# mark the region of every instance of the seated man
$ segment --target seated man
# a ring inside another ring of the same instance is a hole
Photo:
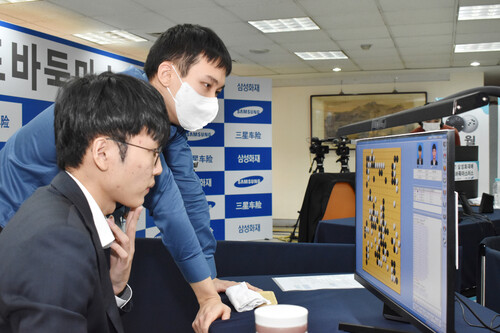
[[[57,163],[61,171],[48,186],[42,187],[26,200],[0,235],[0,332],[123,332],[118,308],[123,308],[131,297],[131,289],[127,286],[134,250],[136,224],[145,196],[155,183],[155,177],[163,171],[158,157],[169,135],[169,124],[163,100],[155,89],[143,81],[121,74],[105,73],[72,80],[60,90],[55,103],[54,118]],[[107,222],[105,216],[115,211],[117,201],[132,208],[127,220],[126,233],[122,232],[111,218]],[[103,250],[110,247],[109,253]]]

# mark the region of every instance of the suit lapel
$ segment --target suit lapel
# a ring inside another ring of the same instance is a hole
[[[62,171],[54,179],[51,184],[58,191],[72,202],[78,210],[83,218],[83,222],[86,228],[89,232],[96,252],[103,297],[106,310],[109,319],[117,332],[123,332],[122,322],[118,310],[109,274],[109,262],[102,247],[94,222],[92,213],[86,198],[80,188],[66,172]],[[109,251],[107,253],[109,257]]]

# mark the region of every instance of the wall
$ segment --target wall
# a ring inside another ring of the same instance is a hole
[[[273,146],[273,219],[297,219],[309,177],[308,172],[313,156],[309,154],[310,120],[310,96],[321,94],[337,94],[341,91],[339,85],[328,86],[274,87],[272,100]],[[485,76],[480,72],[451,73],[449,81],[421,82],[398,82],[396,89],[400,92],[426,91],[429,103],[439,97],[445,97],[454,93],[474,87],[483,86]],[[382,84],[344,85],[342,89],[344,93],[372,93],[391,92],[394,88],[394,83]],[[336,172],[340,171],[340,165],[334,161],[338,158],[333,152],[326,156],[324,164],[326,172]],[[351,158],[349,168],[354,172],[354,159]]]

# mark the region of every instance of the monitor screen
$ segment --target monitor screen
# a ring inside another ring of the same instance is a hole
[[[422,330],[430,332],[453,332],[454,314],[455,229],[454,160],[454,131],[436,131],[357,140],[356,145],[356,263],[355,276],[358,281],[387,304],[390,308]]]

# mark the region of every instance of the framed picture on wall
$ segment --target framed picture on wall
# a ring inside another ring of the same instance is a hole
[[[337,137],[337,130],[342,126],[379,117],[420,106],[425,105],[427,101],[427,92],[409,92],[407,93],[387,93],[363,94],[312,95],[310,98],[310,109],[311,137],[317,137],[322,140]],[[387,135],[407,133],[416,128],[419,124],[411,124],[409,125],[362,133],[348,136],[350,140],[360,138]]]

